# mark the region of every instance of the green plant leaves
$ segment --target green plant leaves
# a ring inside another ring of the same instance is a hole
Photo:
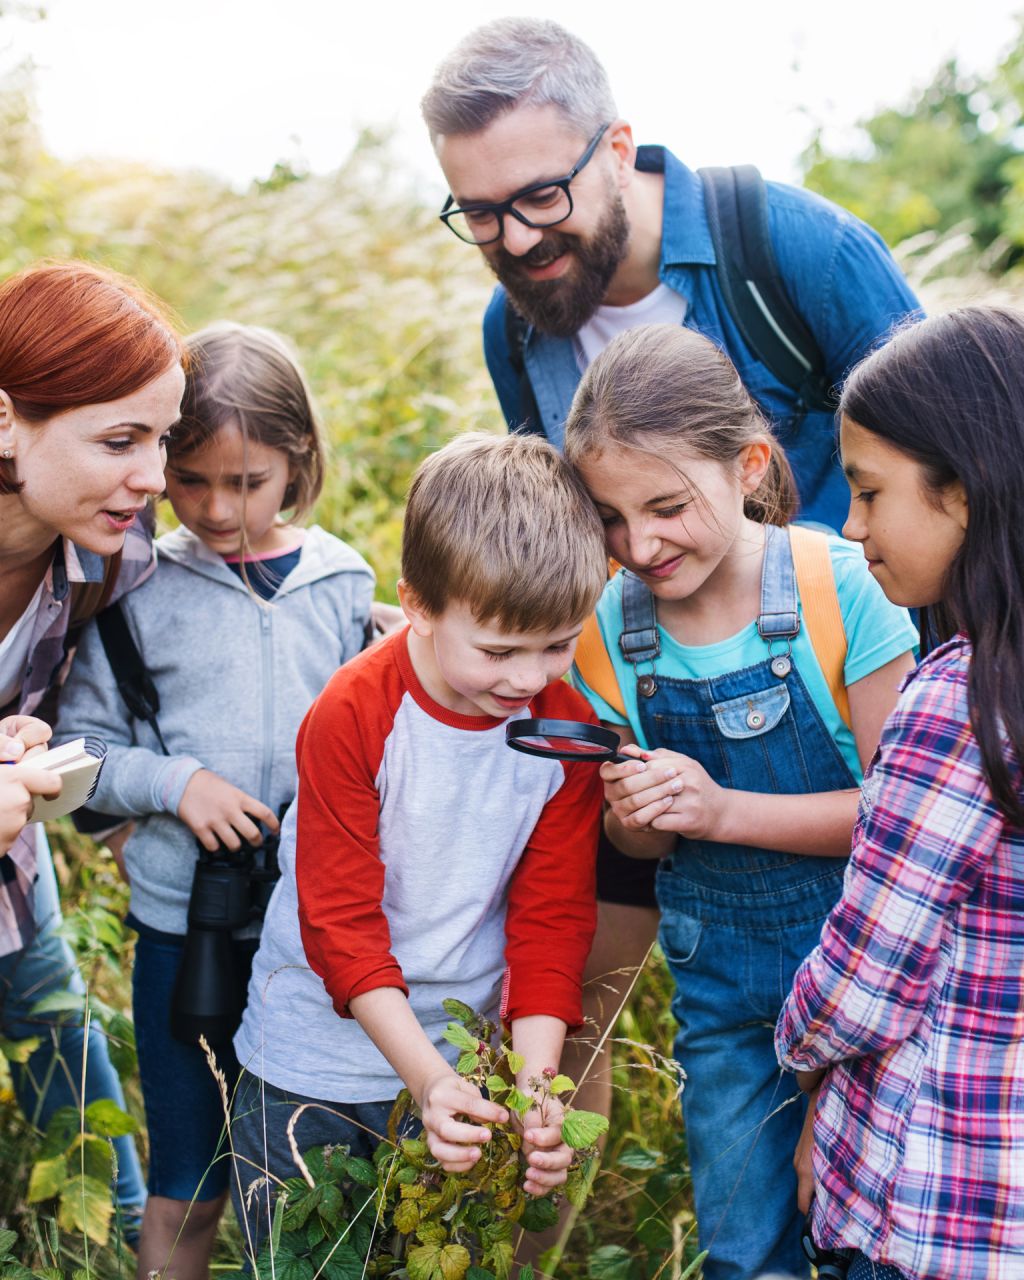
[[[459,1000],[452,998],[447,998],[442,1001],[442,1007],[450,1016],[467,1025],[478,1021],[478,1016],[472,1008]]]
[[[580,1150],[592,1146],[603,1133],[608,1130],[608,1117],[593,1112],[572,1110],[565,1115],[561,1128],[562,1137],[568,1146],[575,1150]]]
[[[622,1149],[617,1158],[616,1163],[623,1168],[641,1171],[649,1171],[658,1167],[664,1156],[661,1152],[643,1147],[638,1144],[628,1144]]]
[[[573,1080],[569,1077],[562,1074],[558,1074],[551,1080],[549,1088],[551,1093],[556,1096],[562,1093],[567,1092],[574,1091],[576,1086]]]
[[[479,1068],[481,1059],[477,1053],[463,1052],[459,1057],[456,1066],[456,1070],[459,1074],[464,1076],[472,1074]]]
[[[62,1154],[51,1158],[37,1161],[32,1167],[26,1199],[31,1204],[57,1196],[64,1185],[67,1178],[66,1157]]]
[[[433,1280],[440,1275],[440,1267],[439,1262],[441,1250],[440,1246],[434,1243],[429,1243],[411,1249],[407,1255],[406,1264],[410,1280]]]
[[[40,1037],[32,1036],[18,1040],[13,1040],[0,1036],[0,1054],[10,1062],[20,1064],[25,1064],[42,1042]]]
[[[593,1280],[629,1280],[633,1261],[632,1253],[620,1245],[607,1245],[598,1248],[591,1253],[588,1260],[588,1276]]]
[[[134,1026],[131,1020],[123,1014],[115,1012],[106,1026],[108,1055],[120,1079],[124,1081],[131,1077],[137,1069],[137,1056]]]
[[[370,1161],[360,1157],[347,1156],[344,1161],[344,1169],[348,1176],[359,1185],[368,1188],[375,1188],[377,1184],[377,1176],[374,1167]]]
[[[86,1126],[94,1133],[102,1137],[114,1138],[137,1132],[138,1123],[111,1099],[101,1098],[89,1104],[85,1110]]]
[[[515,1086],[510,1086],[503,1100],[504,1105],[521,1115],[525,1114],[534,1104],[534,1099],[521,1091]]]
[[[464,1052],[476,1054],[480,1043],[476,1036],[471,1035],[465,1027],[458,1023],[448,1023],[447,1028],[443,1034],[444,1039]]]
[[[58,1209],[58,1223],[65,1230],[82,1232],[97,1244],[106,1244],[109,1236],[109,1226],[113,1211],[108,1184],[87,1175],[73,1175],[66,1180],[60,1195]]]
[[[552,1197],[548,1196],[527,1199],[520,1220],[520,1225],[526,1230],[533,1232],[543,1231],[555,1225],[559,1218],[559,1210]]]

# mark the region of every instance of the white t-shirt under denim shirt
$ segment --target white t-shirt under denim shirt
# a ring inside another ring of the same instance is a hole
[[[686,314],[686,300],[665,283],[660,283],[655,289],[636,302],[623,306],[600,305],[589,320],[573,336],[579,368],[584,371],[619,333],[644,325],[662,323],[681,324]]]

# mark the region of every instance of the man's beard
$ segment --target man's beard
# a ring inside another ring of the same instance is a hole
[[[512,255],[501,245],[485,260],[504,286],[516,310],[541,333],[556,337],[571,337],[590,319],[602,301],[617,268],[627,255],[629,226],[623,201],[617,190],[608,212],[595,232],[586,238],[552,229],[523,256]],[[524,268],[545,266],[566,250],[574,256],[564,275],[552,280],[532,280]]]

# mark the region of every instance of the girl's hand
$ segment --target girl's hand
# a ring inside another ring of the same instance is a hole
[[[429,1150],[447,1172],[468,1172],[482,1156],[481,1144],[491,1140],[491,1131],[455,1117],[460,1116],[483,1122],[506,1122],[509,1116],[506,1109],[484,1098],[477,1087],[450,1070],[428,1080],[419,1099]]]
[[[698,762],[678,753],[658,749],[643,753],[637,764],[603,765],[601,771],[605,786],[605,798],[620,824],[627,830],[652,830],[669,832],[695,839],[717,839],[728,805],[729,792],[714,782]]]
[[[543,1107],[538,1106],[525,1113],[522,1122],[524,1141],[523,1152],[528,1162],[523,1188],[528,1194],[542,1196],[566,1181],[567,1170],[573,1158],[573,1151],[561,1138],[561,1125],[564,1115],[563,1104],[556,1098],[552,1097],[545,1100]]]
[[[25,764],[13,769],[0,769],[0,856],[6,854],[29,819],[35,797],[40,796],[49,798],[59,794],[62,783],[60,775]]]
[[[279,823],[275,814],[263,803],[209,770],[201,769],[192,776],[186,786],[180,802],[177,816],[185,823],[208,851],[216,852],[219,842],[232,851],[238,851],[243,839],[253,844],[260,844],[263,836],[256,823],[261,822],[274,832],[279,831]]]
[[[814,1198],[815,1184],[813,1169],[813,1152],[814,1148],[813,1129],[816,1107],[820,1089],[820,1084],[808,1094],[808,1108],[793,1160],[793,1165],[797,1175],[798,1183],[797,1203],[801,1213],[806,1215],[809,1211]]]
[[[20,715],[11,715],[0,720],[0,761],[20,761],[26,758],[33,752],[44,748],[52,734],[52,729],[46,722],[35,717]]]

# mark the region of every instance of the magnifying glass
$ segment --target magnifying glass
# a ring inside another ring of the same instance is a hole
[[[619,736],[612,730],[591,723],[550,719],[522,719],[508,722],[506,726],[506,742],[511,748],[527,754],[561,760],[586,760],[601,763],[606,762],[623,763],[636,758],[619,753]]]

